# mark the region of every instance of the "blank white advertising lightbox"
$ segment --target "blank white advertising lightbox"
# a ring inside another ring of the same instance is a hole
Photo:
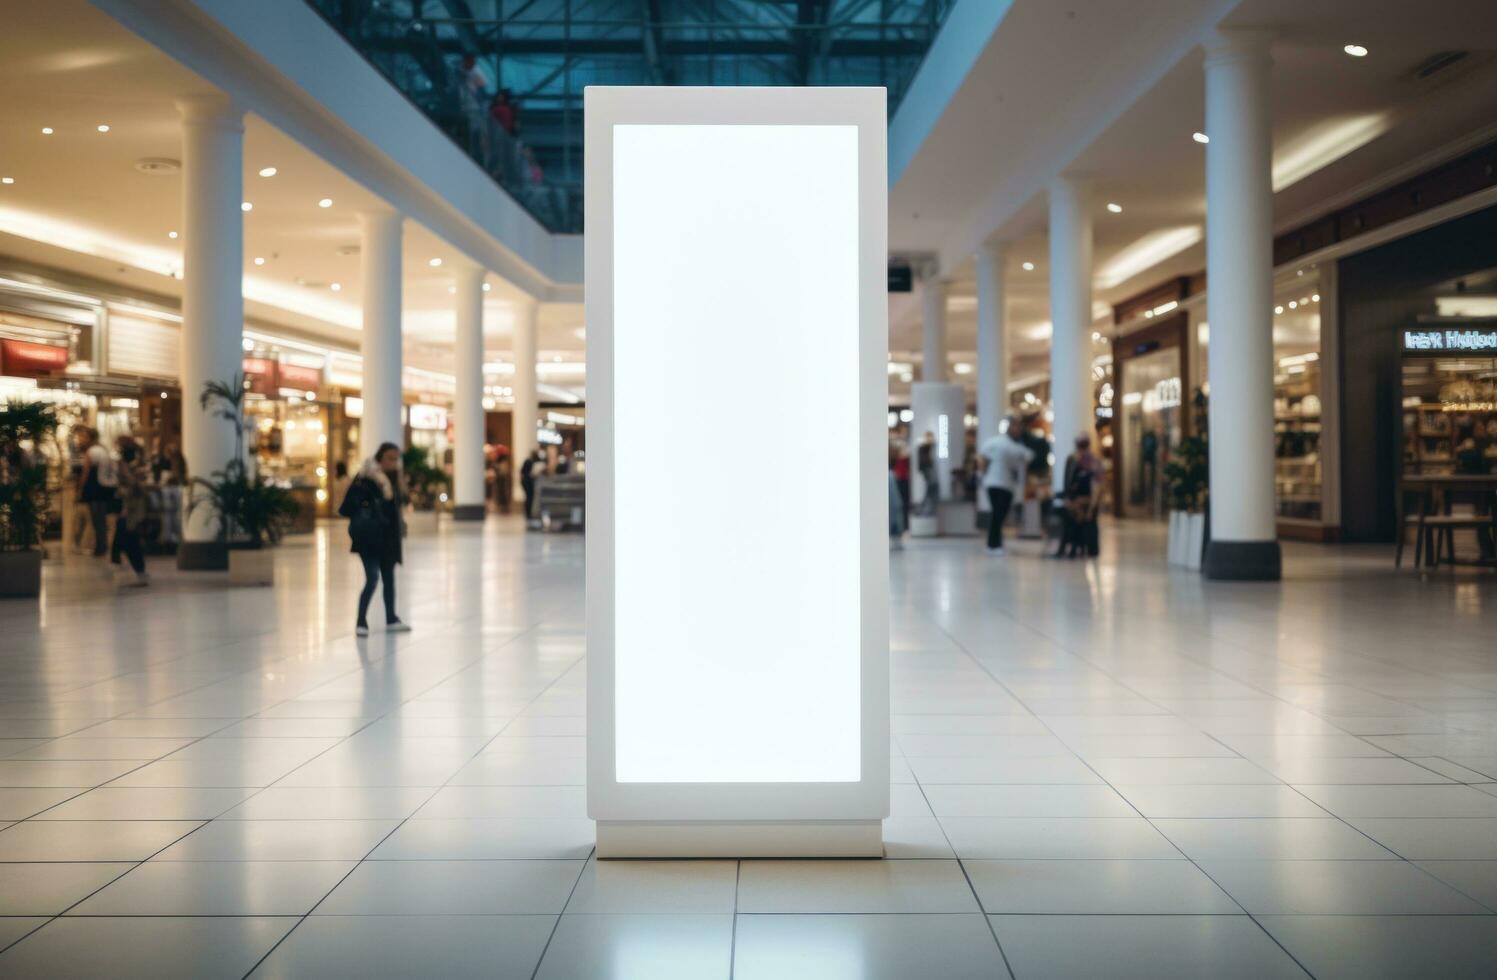
[[[887,806],[887,757],[886,197],[884,95],[879,89],[588,88],[586,95],[586,290],[589,379],[587,597],[589,673],[589,803],[603,856],[735,853],[872,853]]]

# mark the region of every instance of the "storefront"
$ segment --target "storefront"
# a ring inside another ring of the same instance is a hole
[[[1424,319],[1399,331],[1402,389],[1401,394],[1402,476],[1489,473],[1497,468],[1497,317],[1480,320],[1435,317]]]
[[[1130,517],[1163,517],[1169,509],[1163,471],[1181,440],[1191,431],[1186,403],[1191,384],[1187,348],[1188,319],[1183,312],[1173,312],[1177,304],[1171,300],[1160,304],[1168,316],[1116,338],[1113,348],[1113,385],[1112,449],[1114,513]]]

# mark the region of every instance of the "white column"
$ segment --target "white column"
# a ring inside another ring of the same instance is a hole
[[[519,486],[520,467],[524,460],[537,446],[536,433],[538,414],[536,356],[539,303],[527,298],[519,301],[515,313],[512,343],[512,355],[515,367],[512,385],[514,402],[513,421],[513,473],[517,490],[516,499],[520,499]]]
[[[923,358],[920,378],[923,383],[940,383],[946,381],[946,285],[939,277],[938,271],[930,267],[922,279],[922,330]]]
[[[402,274],[402,217],[393,210],[361,212],[362,240],[361,248],[363,312],[361,346],[363,365],[362,393],[363,413],[360,425],[360,452],[363,457],[370,458],[381,444],[387,442],[403,447],[402,402],[402,339],[401,316]]]
[[[455,425],[453,518],[460,520],[483,520],[486,512],[484,443],[485,431],[485,411],[483,405],[483,334],[482,315],[484,270],[477,266],[464,264],[455,273],[455,300],[456,312],[454,361],[456,378],[454,421]]]
[[[242,372],[243,296],[243,112],[224,96],[180,99],[183,131],[183,287],[180,371],[182,390],[182,448],[191,476],[209,478],[235,456],[235,437],[232,423],[215,417],[213,407],[205,411],[198,404],[205,382],[231,381]],[[226,568],[227,553],[218,540],[218,524],[205,506],[188,514],[178,564],[185,569]]]
[[[1274,497],[1272,218],[1269,37],[1261,32],[1220,31],[1205,43],[1207,227],[1207,318],[1210,325],[1210,494],[1211,540],[1204,569],[1211,578],[1278,579],[1280,572]]]
[[[999,433],[999,425],[1008,408],[1007,390],[1006,299],[1004,276],[1004,248],[1000,245],[984,245],[976,255],[977,315],[977,396],[978,446]]]
[[[1060,463],[1071,452],[1076,436],[1093,432],[1094,420],[1091,367],[1093,233],[1090,183],[1082,178],[1062,176],[1050,182],[1049,195],[1050,299],[1052,327],[1051,348],[1051,398],[1053,410],[1054,453],[1058,464],[1052,468],[1052,484],[1057,492],[1062,489],[1063,467]]]

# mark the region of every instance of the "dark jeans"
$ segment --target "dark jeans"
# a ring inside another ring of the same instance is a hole
[[[93,556],[98,557],[105,555],[109,548],[109,538],[107,517],[110,511],[110,501],[106,500],[90,500],[88,504],[94,535]]]
[[[521,482],[521,486],[525,499],[524,501],[525,511],[527,519],[533,518],[534,514],[535,482],[534,478],[526,477],[522,477]]]
[[[367,611],[377,584],[383,579],[383,597],[387,624],[397,621],[396,607],[395,562],[387,558],[361,554],[366,580],[359,599],[357,625],[367,625]]]
[[[138,574],[144,574],[145,568],[143,548],[140,530],[128,528],[122,518],[116,522],[115,534],[113,547],[115,554],[122,554],[127,558],[132,569]]]
[[[908,529],[911,504],[911,482],[909,478],[900,479],[896,478],[896,484],[901,502],[903,521],[903,526]]]
[[[988,527],[987,546],[991,549],[1001,548],[1003,544],[1003,530],[1014,495],[1012,491],[998,487],[987,487],[987,493],[990,505],[990,513]]]

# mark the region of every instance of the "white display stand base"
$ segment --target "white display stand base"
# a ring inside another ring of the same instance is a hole
[[[942,501],[939,506],[939,514],[940,534],[948,536],[974,536],[978,534],[977,521],[977,512],[975,504],[969,501]]]
[[[598,821],[596,827],[597,857],[601,859],[618,858],[880,858],[884,856],[881,820],[855,821],[789,821],[701,822]]]
[[[910,520],[909,535],[913,538],[929,538],[938,537],[941,532],[941,521],[939,515],[918,515],[912,514]]]
[[[1021,539],[1039,539],[1044,537],[1041,500],[1037,499],[1023,500],[1020,510],[1021,519],[1020,528],[1017,536]]]

